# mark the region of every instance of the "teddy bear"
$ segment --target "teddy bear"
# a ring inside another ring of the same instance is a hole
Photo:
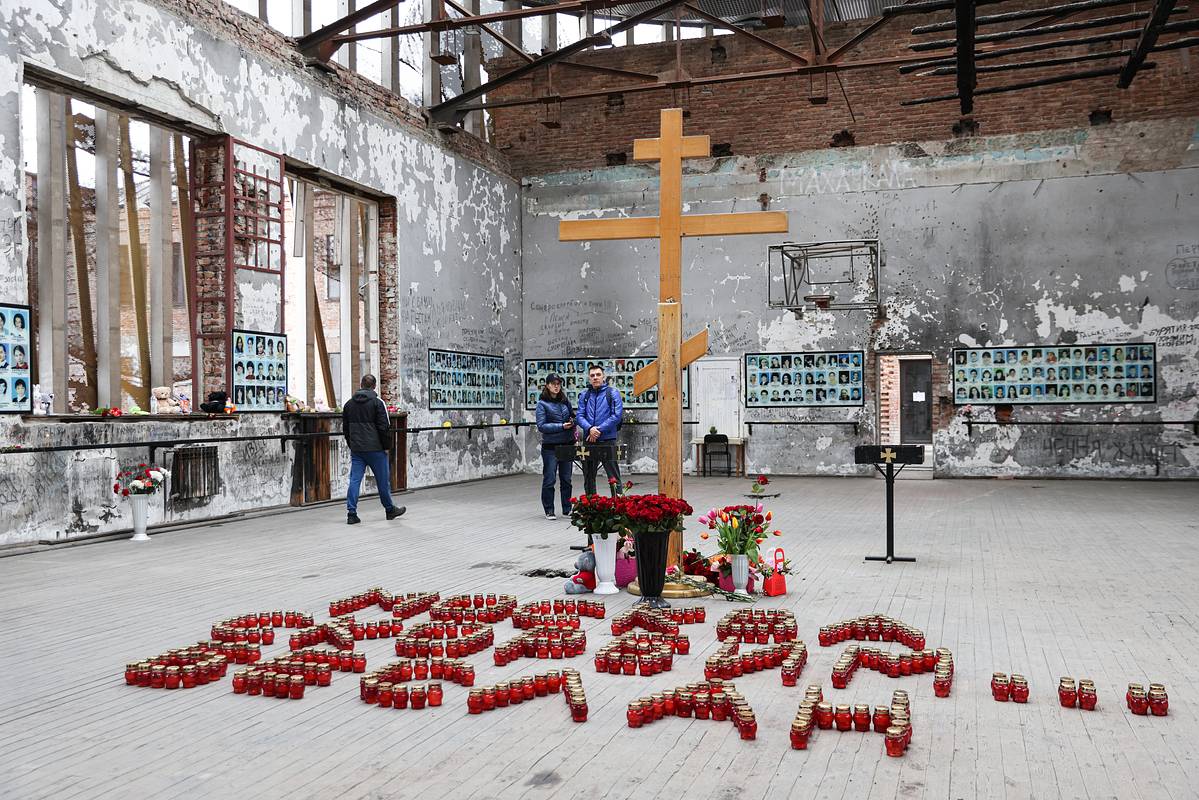
[[[33,388],[33,396],[34,401],[33,410],[33,415],[49,415],[53,406],[54,394],[51,392],[45,392],[41,390],[40,384],[35,384]]]
[[[152,387],[151,396],[151,413],[158,414],[174,414],[183,413],[180,405],[174,397],[171,387],[166,386]]]
[[[585,550],[579,556],[575,563],[576,574],[567,580],[564,585],[564,591],[568,594],[576,594],[593,592],[597,584],[595,574],[596,562],[594,554],[591,550]]]

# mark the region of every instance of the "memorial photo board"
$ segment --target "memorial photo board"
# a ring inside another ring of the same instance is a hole
[[[469,409],[481,409],[502,410],[504,406],[504,360],[502,356],[435,349],[429,348],[428,353],[430,410]]]
[[[231,334],[232,395],[231,399],[238,412],[282,412],[285,408],[285,399],[288,392],[286,335],[252,330],[234,329]]]
[[[1151,343],[1132,344],[1079,344],[1020,347],[957,348],[952,351],[951,363],[954,403],[958,405],[1124,403],[1156,403],[1156,346]]]
[[[0,304],[0,413],[31,413],[33,405],[33,389],[31,339],[31,320],[30,307],[25,305]]]
[[[744,403],[747,408],[819,407],[864,406],[864,352],[860,350],[836,351],[750,353],[744,354]]]
[[[525,359],[525,387],[526,409],[534,409],[544,384],[545,377],[551,373],[556,373],[563,377],[563,390],[568,396],[572,405],[577,404],[578,397],[588,386],[588,369],[590,364],[597,363],[603,366],[608,384],[620,390],[625,409],[656,409],[658,400],[657,387],[653,388],[638,396],[632,396],[633,376],[637,371],[656,360],[656,355],[631,357],[535,359]],[[689,370],[683,368],[681,383],[682,400],[684,408],[689,408]]]

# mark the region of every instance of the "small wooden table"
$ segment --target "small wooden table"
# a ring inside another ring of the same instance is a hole
[[[737,458],[732,462],[736,468],[734,475],[739,476],[745,476],[745,453],[747,440],[743,438],[728,437],[728,447],[736,448]],[[705,442],[703,437],[691,439],[691,443],[694,447],[696,456],[694,471],[695,475],[706,475],[705,464]]]

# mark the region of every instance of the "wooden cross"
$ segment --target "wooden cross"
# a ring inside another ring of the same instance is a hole
[[[655,217],[642,217],[560,221],[560,241],[647,239],[660,240],[660,264],[658,318],[658,359],[637,372],[634,378],[634,396],[658,385],[658,453],[659,493],[674,497],[682,497],[682,402],[680,382],[681,370],[708,351],[707,328],[682,343],[682,319],[681,250],[683,237],[748,234],[785,233],[789,229],[786,212],[759,212],[682,215],[682,159],[710,156],[709,136],[683,136],[681,109],[662,109],[659,138],[634,140],[633,160],[660,162],[659,214]],[[681,531],[671,535],[667,566],[678,564],[682,553]]]

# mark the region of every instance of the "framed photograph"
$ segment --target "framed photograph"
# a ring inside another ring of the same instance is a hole
[[[550,373],[558,373],[563,379],[563,390],[570,399],[572,405],[577,405],[578,396],[589,386],[588,371],[590,365],[597,363],[603,367],[608,384],[620,391],[625,409],[657,409],[658,389],[651,389],[638,396],[631,396],[635,372],[657,359],[653,354],[633,357],[611,357],[595,358],[585,357],[550,359],[538,358],[525,360],[525,406],[527,410],[534,410],[546,378]],[[681,387],[684,408],[690,408],[689,395],[689,370],[685,368],[682,372]]]
[[[31,413],[33,409],[33,390],[31,338],[31,309],[28,305],[0,304],[0,413]]]
[[[744,355],[744,403],[747,408],[817,407],[850,407],[863,406],[865,401],[864,375],[865,355],[861,350],[829,351],[748,353]]]
[[[288,390],[287,353],[286,334],[239,329],[231,331],[230,353],[231,375],[231,399],[238,412],[282,412],[285,408],[285,400]]]
[[[503,410],[505,406],[504,397],[504,380],[505,360],[503,356],[429,348],[428,353],[429,385],[429,410]]]
[[[954,405],[1126,403],[1156,403],[1157,382],[1156,367],[1156,347],[1154,343],[1118,344],[1094,344],[1044,345],[1021,347],[955,348],[950,358]]]

